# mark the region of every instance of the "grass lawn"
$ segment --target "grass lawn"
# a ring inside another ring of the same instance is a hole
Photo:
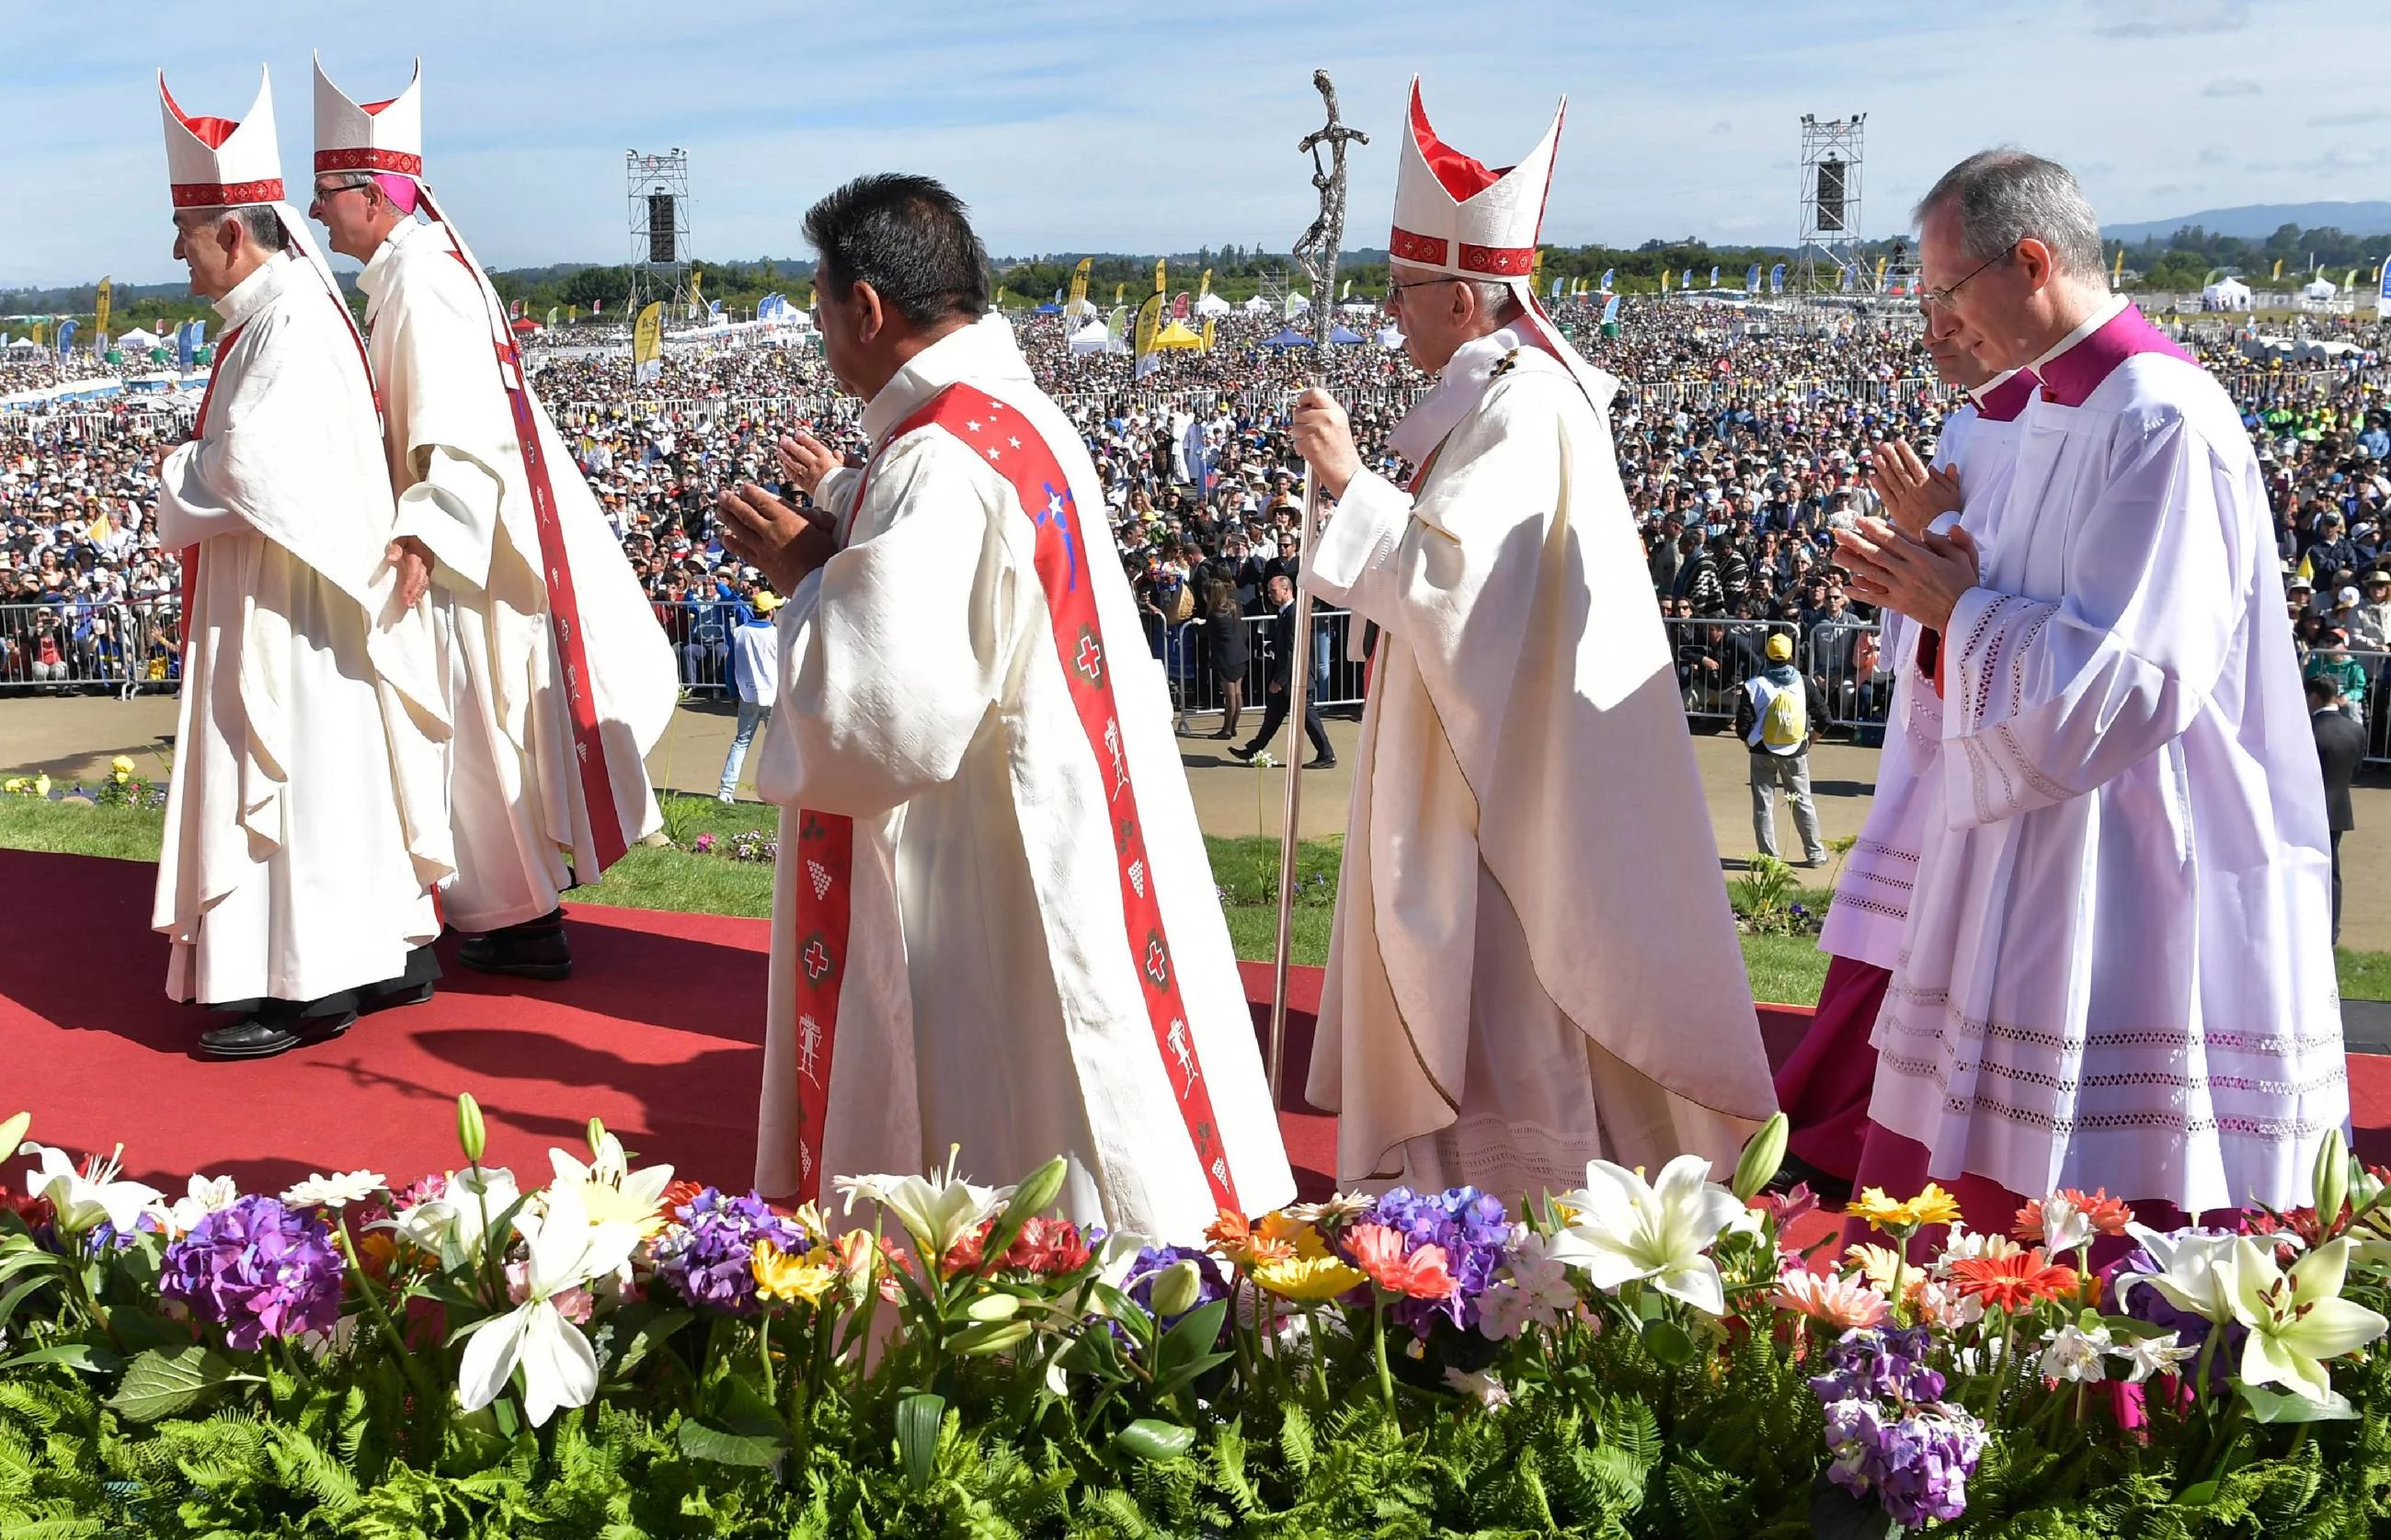
[[[770,913],[773,866],[670,848],[634,847],[599,883],[575,892],[573,901],[759,918]],[[163,815],[154,810],[92,808],[17,797],[0,797],[0,847],[155,861],[162,835]],[[1207,839],[1235,953],[1247,960],[1267,960],[1273,951],[1278,844],[1270,839]],[[1817,1000],[1828,960],[1811,936],[1746,935],[1741,941],[1753,995],[1762,1001],[1808,1005]],[[1299,861],[1299,887],[1294,917],[1293,961],[1315,966],[1325,961],[1342,841],[1307,842]],[[667,832],[685,844],[708,832],[723,842],[741,833],[772,834],[777,826],[776,811],[749,802],[725,807],[706,798],[666,796]],[[2346,999],[2391,1000],[2391,953],[2342,950],[2336,952],[2341,991]],[[1829,891],[1803,887],[1789,898],[1823,913]]]

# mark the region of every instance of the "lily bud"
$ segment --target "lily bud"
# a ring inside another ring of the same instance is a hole
[[[2349,1155],[2341,1129],[2334,1127],[2329,1131],[2320,1149],[2313,1175],[2312,1190],[2321,1235],[2330,1235],[2338,1221],[2347,1195],[2349,1181]]]
[[[973,1300],[965,1308],[965,1315],[974,1322],[988,1323],[1010,1320],[1019,1313],[1020,1299],[1013,1294],[997,1292],[982,1295]]]
[[[1739,1200],[1749,1202],[1776,1176],[1785,1159],[1790,1126],[1787,1115],[1780,1110],[1757,1130],[1741,1151],[1729,1188]]]
[[[483,1113],[472,1093],[460,1093],[458,1098],[457,1129],[460,1145],[469,1163],[479,1164],[485,1149],[485,1129]]]
[[[1040,1214],[1055,1202],[1067,1174],[1067,1162],[1058,1155],[1024,1180],[1015,1189],[989,1238],[998,1247],[1009,1246],[1013,1238],[1019,1235],[1028,1220]]]
[[[15,1154],[30,1126],[31,1111],[20,1111],[0,1124],[0,1161],[5,1161]]]
[[[1157,1319],[1180,1315],[1194,1308],[1200,1298],[1202,1278],[1196,1264],[1192,1260],[1181,1260],[1157,1276],[1150,1293],[1151,1310]]]
[[[592,1116],[588,1121],[586,1133],[587,1139],[594,1156],[602,1156],[605,1129],[600,1117]]]

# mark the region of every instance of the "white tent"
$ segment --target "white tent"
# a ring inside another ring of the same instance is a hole
[[[1233,306],[1218,294],[1207,293],[1196,301],[1193,309],[1197,316],[1217,316],[1230,314]]]
[[[1351,315],[1368,315],[1377,311],[1379,307],[1378,302],[1372,301],[1350,301],[1341,302],[1338,308],[1341,314]]]
[[[1073,354],[1100,353],[1105,351],[1108,340],[1107,327],[1102,321],[1093,321],[1069,335],[1069,350]]]
[[[1376,335],[1376,342],[1383,348],[1391,350],[1402,347],[1404,341],[1404,336],[1398,327],[1389,325],[1381,328]]]
[[[1247,299],[1243,307],[1247,314],[1270,314],[1273,308],[1268,301],[1258,295]]]
[[[158,345],[161,340],[158,335],[137,327],[119,337],[117,340],[120,348],[130,350],[146,350]]]
[[[2227,277],[2204,289],[2202,300],[2203,309],[2216,311],[2246,311],[2252,308],[2252,292],[2248,286],[2236,278]]]
[[[2306,285],[2301,291],[2303,298],[2320,301],[2330,301],[2338,294],[2338,287],[2330,280],[2320,276]]]

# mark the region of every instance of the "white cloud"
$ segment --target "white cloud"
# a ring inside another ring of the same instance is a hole
[[[2265,89],[2259,82],[2243,78],[2220,78],[2210,82],[2203,88],[2202,96],[2210,98],[2224,98],[2262,95]]]

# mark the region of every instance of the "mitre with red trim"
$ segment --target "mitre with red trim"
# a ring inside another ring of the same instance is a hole
[[[168,90],[162,70],[159,77],[169,177],[174,208],[211,208],[280,203],[284,197],[268,73],[263,66],[257,96],[247,114],[239,121],[185,114]]]
[[[315,172],[366,172],[401,175],[420,181],[423,173],[420,59],[406,89],[394,98],[369,103],[354,102],[328,78],[317,57],[315,62]]]
[[[1532,152],[1518,165],[1495,171],[1440,140],[1428,121],[1416,76],[1412,83],[1400,159],[1389,252],[1393,261],[1453,276],[1505,282],[1519,300],[1523,313],[1518,324],[1527,340],[1554,356],[1577,381],[1597,411],[1606,410],[1619,382],[1578,355],[1542,308],[1532,285],[1536,247],[1566,109],[1566,98],[1557,106],[1550,126]]]
[[[1390,252],[1395,261],[1459,276],[1525,280],[1532,276],[1539,230],[1566,107],[1565,97],[1542,140],[1527,159],[1516,166],[1495,170],[1441,142],[1428,123],[1416,78],[1413,81],[1399,164]]]

